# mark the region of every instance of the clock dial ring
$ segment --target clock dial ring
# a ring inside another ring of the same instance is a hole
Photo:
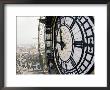
[[[82,56],[84,58],[87,56],[84,57],[83,56],[83,54],[83,52],[81,57],[80,57],[80,61],[77,63],[77,65],[75,66],[73,66],[75,67],[69,70],[68,70],[67,74],[69,71],[69,73],[73,73],[73,70],[78,66],[78,63],[80,63],[80,62],[82,58]],[[82,47],[83,50],[81,51],[84,52],[84,48],[89,45],[86,44],[84,39],[82,40],[83,42],[83,49]],[[80,29],[80,32],[82,29],[81,28],[84,28],[82,27],[80,27],[80,25],[80,23],[76,21],[75,22],[75,23],[79,23],[78,24],[80,28]],[[69,59],[65,62],[69,62],[70,60]],[[86,48],[88,51],[88,47]],[[64,62],[66,61],[61,60]],[[88,42],[87,39],[86,42]],[[62,71],[61,73],[63,74]],[[67,17],[67,16],[66,15],[66,17]],[[73,18],[73,17],[72,16],[72,18]],[[79,19],[79,18],[78,17],[78,19]],[[67,25],[66,24],[66,26],[67,26]],[[58,28],[57,27],[57,29],[58,29]],[[82,32],[83,33],[83,30]],[[72,40],[73,40],[73,39],[72,38]],[[94,40],[94,39],[93,38],[93,40]],[[93,53],[93,55],[94,55],[94,54]],[[92,59],[91,58],[91,60],[92,60]],[[58,63],[58,62],[57,61],[57,63]],[[80,66],[81,66],[82,65],[80,65]],[[88,66],[89,66],[89,65],[88,64]],[[59,67],[59,66],[58,65],[58,67]],[[63,67],[62,68],[63,70]],[[60,71],[61,71],[61,70],[60,69]],[[82,35],[83,35],[83,34],[82,34]]]
[[[59,29],[63,26],[65,25],[70,30],[69,26],[67,24],[61,25],[59,28]],[[80,30],[82,30],[79,24],[75,19],[74,23],[77,23],[77,24],[80,27]],[[70,61],[70,59],[67,60],[67,61],[64,61],[64,62],[69,62]],[[72,44],[74,42],[74,38],[72,39]],[[72,49],[74,53],[74,50],[72,46]],[[74,20],[73,17],[70,16]],[[83,36],[83,34],[82,31],[81,32]],[[66,16],[67,18],[68,16]],[[71,68],[70,70],[72,70]],[[61,18],[62,19],[63,17]],[[77,19],[77,17],[76,18]],[[75,25],[73,24],[73,25]],[[84,39],[83,40],[84,41]],[[72,26],[73,27],[73,26]],[[71,33],[71,32],[70,32]],[[71,34],[72,35],[72,34]],[[74,37],[74,36],[73,36]],[[84,51],[84,50],[83,50]],[[72,53],[71,53],[72,54]],[[82,53],[83,54],[83,53]],[[80,61],[79,61],[80,62]],[[77,64],[78,65],[78,64]],[[73,68],[74,69],[74,68]]]
[[[87,46],[86,44],[87,48],[85,52],[86,52],[84,59],[85,57],[85,61],[86,59],[88,53],[91,54],[91,58],[89,62],[91,64],[88,64],[84,70],[83,69],[82,73],[88,73],[90,71],[85,71],[87,67],[88,69],[88,66],[90,70],[94,68],[94,63],[93,59],[94,55],[94,37],[93,26],[94,26],[92,21],[89,19],[87,19],[88,17],[87,18],[83,17],[84,18],[90,21],[88,23],[92,33],[91,35],[93,39],[93,44],[88,42],[90,41],[87,39],[86,38],[87,42]],[[89,46],[93,48],[93,53],[89,53],[88,50]],[[88,37],[89,37],[87,34],[86,30],[85,32],[87,38]],[[82,26],[84,30],[86,29],[85,28],[83,24]],[[79,20],[79,21],[81,24],[83,23]],[[84,61],[82,62],[83,64],[84,62]],[[80,64],[79,68],[81,66]],[[90,25],[90,23],[91,23],[91,24]],[[87,28],[87,30],[88,30],[88,29]],[[84,44],[85,44],[85,43],[84,42]],[[84,47],[85,47],[85,46],[84,45]]]

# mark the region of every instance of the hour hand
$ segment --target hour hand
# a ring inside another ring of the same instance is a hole
[[[60,28],[60,42],[62,42],[62,32]]]
[[[61,48],[62,51],[65,46],[65,43],[62,41],[58,42],[57,40],[56,43],[60,44]]]
[[[62,40],[62,32],[60,28],[60,41],[61,45],[61,49],[62,51],[65,46],[65,44]]]

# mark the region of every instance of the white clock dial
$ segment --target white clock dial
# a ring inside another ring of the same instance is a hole
[[[94,25],[92,19],[91,21],[90,17],[84,16],[59,16],[58,18],[57,16],[55,31],[55,51],[56,61],[55,59],[56,64],[58,67],[59,72],[63,74],[85,74],[89,72],[91,68],[94,64],[93,58],[94,54],[94,34],[93,29]]]
[[[65,26],[61,26],[60,29],[62,31],[61,36],[62,34],[62,41],[64,42],[65,46],[62,51],[60,48],[59,50],[59,54],[62,60],[67,61],[71,54],[72,48],[72,40],[71,35],[68,28]],[[65,39],[65,37],[66,37],[66,38]]]

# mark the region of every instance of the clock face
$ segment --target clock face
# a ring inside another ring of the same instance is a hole
[[[58,16],[56,20],[55,27],[55,45],[55,60],[57,67],[58,71],[62,74],[85,74],[89,72],[94,65],[94,31],[93,33],[94,26],[93,17],[83,16]]]

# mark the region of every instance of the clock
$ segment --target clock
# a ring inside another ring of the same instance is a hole
[[[55,58],[54,60],[56,64],[58,70],[60,74],[86,74],[90,73],[90,72],[94,67],[94,18],[89,16],[57,16],[56,18],[54,30],[54,50]]]

